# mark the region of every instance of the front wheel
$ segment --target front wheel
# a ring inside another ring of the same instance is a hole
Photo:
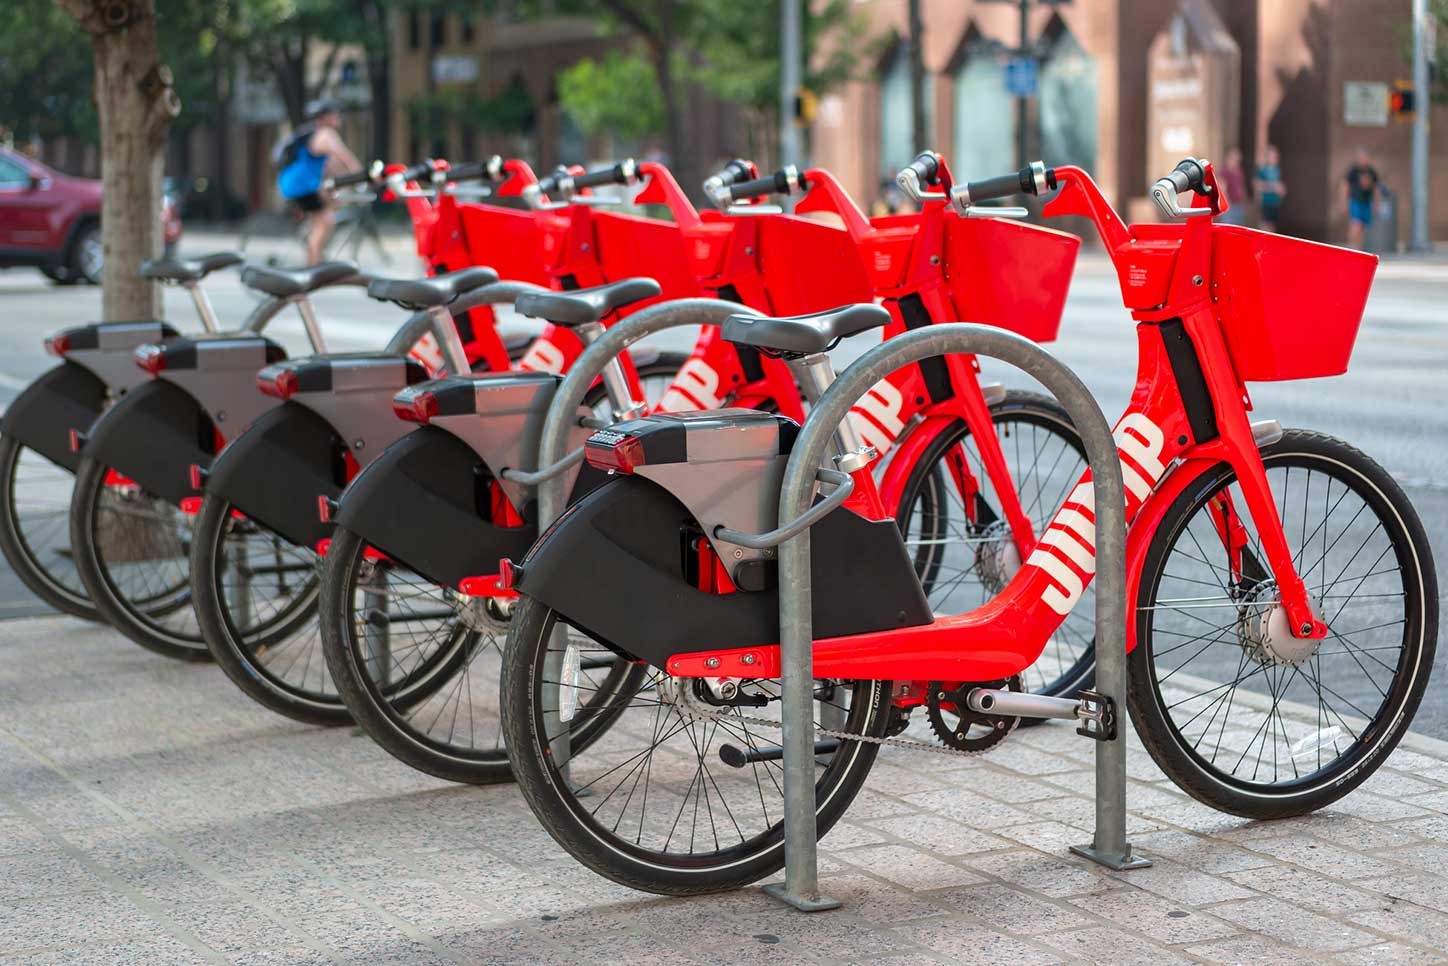
[[[637,665],[634,679],[601,704],[584,705],[597,692],[583,669],[613,659],[613,653],[576,630],[565,629],[553,610],[526,596],[518,600],[503,657],[502,722],[518,785],[536,816],[555,839],[586,867],[620,884],[656,894],[687,895],[739,888],[775,872],[784,865],[782,766],[778,753],[779,681],[745,679],[728,699],[713,693],[705,682],[671,677],[657,668]],[[824,836],[859,792],[879,747],[864,740],[816,745],[816,828]],[[862,681],[843,683],[820,682],[816,690],[816,720],[853,735],[883,737],[890,712],[889,682]],[[612,724],[583,748],[572,737],[587,714],[608,714]]]
[[[94,622],[101,619],[78,575],[70,552],[68,520],[75,477],[69,471],[10,437],[0,437],[0,550],[23,583],[47,604],[65,613]]]
[[[986,471],[981,452],[983,440],[975,438],[968,423],[959,420],[944,429],[923,449],[902,490],[897,519],[932,611],[938,615],[959,615],[995,599],[1019,569],[1024,559],[1004,517],[1000,496]],[[1012,389],[991,410],[995,444],[1003,455],[1019,504],[1037,535],[1044,530],[1087,468],[1085,449],[1066,411],[1048,395]],[[1075,607],[1051,638],[1038,660],[1021,674],[1025,690],[1050,696],[1071,697],[1094,681],[1094,592],[1088,587],[1082,605]]]
[[[1383,468],[1351,446],[1322,434],[1291,430],[1261,453],[1291,553],[1315,614],[1330,630],[1322,641],[1292,637],[1277,590],[1234,471],[1222,463],[1189,484],[1161,519],[1145,558],[1136,601],[1136,646],[1130,657],[1128,699],[1142,742],[1163,771],[1197,800],[1231,814],[1260,819],[1288,817],[1320,809],[1344,796],[1371,775],[1407,731],[1427,684],[1437,640],[1437,581],[1428,541],[1408,498]],[[1228,539],[1234,519],[1244,527],[1246,540]]]
[[[91,458],[83,458],[75,479],[70,514],[70,542],[78,575],[102,617],[133,641],[161,655],[184,660],[210,660],[210,655],[191,606],[189,557],[193,519],[189,515]]]

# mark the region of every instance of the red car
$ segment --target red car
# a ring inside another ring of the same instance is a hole
[[[0,147],[0,267],[34,266],[59,284],[71,284],[82,281],[100,284],[103,256],[100,228],[102,192],[101,181],[64,175],[19,153]],[[180,237],[181,225],[175,206],[168,197],[163,203],[163,236],[168,249]]]

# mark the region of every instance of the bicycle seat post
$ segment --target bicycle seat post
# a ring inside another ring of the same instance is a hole
[[[444,355],[448,369],[457,374],[465,374],[472,370],[456,324],[447,305],[435,305],[427,309],[440,348]]]
[[[801,394],[806,402],[812,407],[836,379],[836,375],[832,361],[827,353],[820,352],[801,355],[786,356],[786,362],[800,384]],[[853,425],[847,420],[839,425],[836,432],[836,440],[840,450],[840,459],[862,452],[865,447]]]
[[[219,330],[219,323],[213,307],[199,279],[183,281],[182,286],[187,290],[194,304],[204,329],[208,332],[214,333]]]
[[[309,340],[314,352],[319,354],[327,352],[321,330],[321,326],[307,292],[291,297],[301,318]]]
[[[606,365],[601,375],[610,402],[614,409],[614,421],[623,421],[643,414],[647,408],[647,401],[635,400],[620,355],[615,355]],[[601,321],[576,326],[573,330],[585,347],[597,341],[607,331]]]

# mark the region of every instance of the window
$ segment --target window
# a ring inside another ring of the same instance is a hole
[[[1095,62],[1062,24],[1040,69],[1039,107],[1041,144],[1040,156],[1047,165],[1073,164],[1093,172],[1097,151],[1097,91]]]
[[[29,170],[8,158],[0,157],[0,188],[11,188],[29,186]]]
[[[432,13],[430,20],[430,43],[433,50],[446,45],[446,18],[444,13]]]
[[[410,50],[417,50],[420,45],[420,14],[416,9],[408,12],[408,46]]]
[[[893,178],[898,171],[913,160],[916,153],[913,137],[912,102],[910,95],[910,59],[908,42],[901,41],[897,46],[881,76],[879,87],[880,110],[880,174],[886,178]],[[921,96],[924,101],[925,125],[925,145],[929,147],[933,125],[933,104],[930,95],[930,77],[927,71],[922,80]]]
[[[1016,168],[1016,108],[1014,100],[1005,87],[1005,57],[998,46],[982,42],[969,45],[953,79],[953,130],[954,140],[948,160],[954,177],[962,181],[994,176]]]
[[[475,29],[472,16],[469,14],[463,14],[461,22],[461,31],[463,43],[470,44],[474,41],[475,35]]]

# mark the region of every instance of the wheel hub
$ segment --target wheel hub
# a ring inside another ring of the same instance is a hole
[[[1008,524],[1002,520],[995,520],[982,529],[975,560],[977,574],[987,591],[993,596],[999,594],[1020,569],[1022,561]]]
[[[1250,590],[1239,603],[1239,614],[1236,627],[1239,643],[1251,659],[1264,666],[1275,665],[1297,668],[1311,660],[1321,646],[1321,640],[1295,637],[1285,608],[1282,604],[1275,580],[1268,580],[1259,583]],[[1321,609],[1318,601],[1310,595],[1307,602],[1314,615],[1320,615]]]
[[[452,591],[453,604],[459,619],[469,630],[481,633],[505,633],[508,627],[515,599],[486,596],[472,596],[456,591]]]

